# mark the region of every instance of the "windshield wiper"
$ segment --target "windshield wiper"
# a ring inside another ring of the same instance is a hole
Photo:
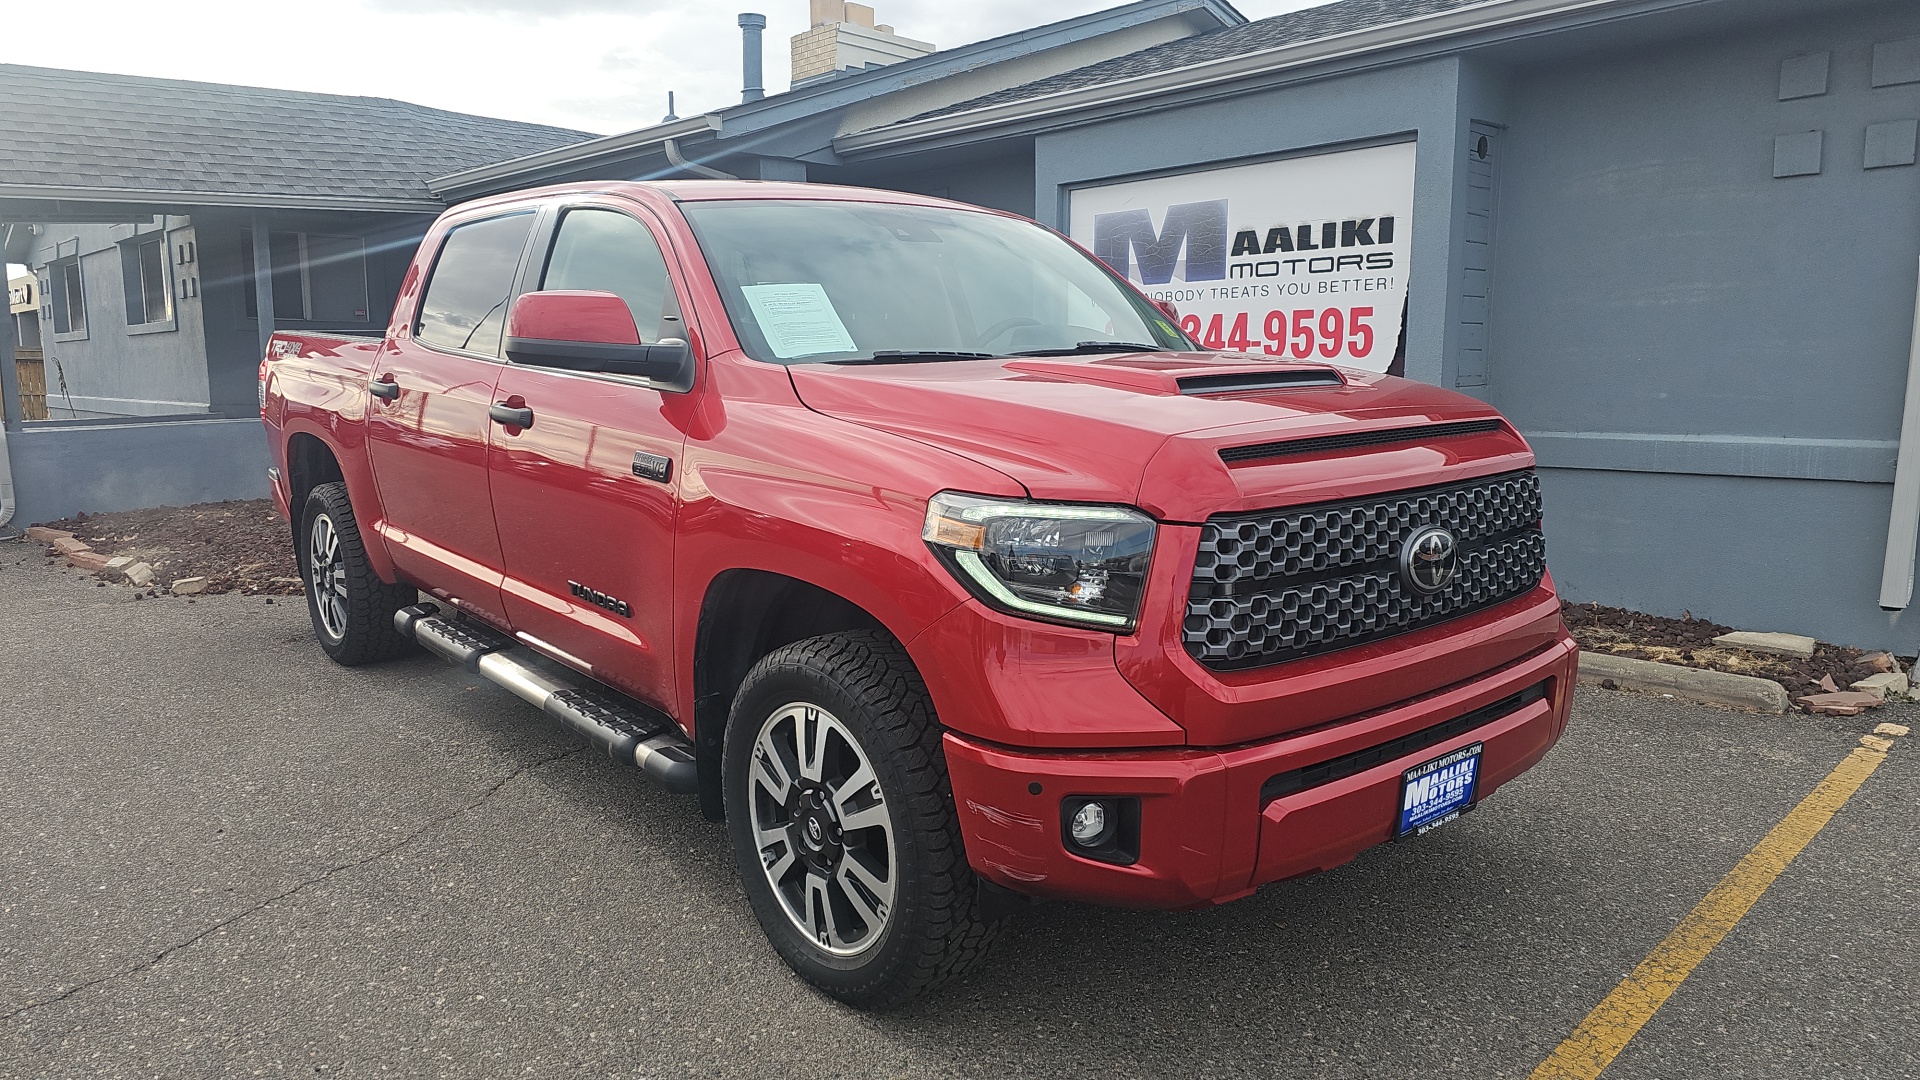
[[[1033,357],[1058,356],[1104,353],[1143,352],[1155,352],[1164,351],[1162,346],[1146,343],[1124,342],[1082,341],[1069,348],[1059,348],[1024,351],[1012,354],[1016,356]]]
[[[826,361],[824,363],[839,365],[867,365],[936,362],[975,359],[990,359],[996,357],[994,353],[970,351],[916,350],[912,351],[878,351],[869,356]]]

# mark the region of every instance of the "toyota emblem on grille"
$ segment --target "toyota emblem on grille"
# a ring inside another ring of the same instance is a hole
[[[1416,530],[1405,543],[1399,560],[1401,574],[1411,587],[1422,594],[1438,593],[1453,581],[1457,571],[1457,545],[1455,537],[1448,529],[1438,526],[1428,526]]]

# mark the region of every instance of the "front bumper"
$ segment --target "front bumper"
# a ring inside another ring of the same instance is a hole
[[[1392,837],[1402,772],[1476,741],[1484,745],[1477,799],[1482,799],[1538,762],[1564,733],[1576,674],[1577,648],[1563,629],[1556,641],[1498,669],[1364,716],[1277,739],[1227,748],[1051,753],[1011,748],[948,732],[945,752],[970,863],[981,876],[1014,891],[1038,896],[1141,908],[1186,908],[1236,899],[1267,883],[1335,867]],[[1140,800],[1139,858],[1127,866],[1072,855],[1063,843],[1060,816],[1063,798],[1088,795],[1134,796]],[[1537,686],[1545,695],[1463,731],[1450,723]],[[1270,786],[1275,777],[1305,769],[1304,780]]]

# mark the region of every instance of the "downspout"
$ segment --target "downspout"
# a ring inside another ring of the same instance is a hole
[[[684,171],[713,179],[734,180],[740,177],[687,160],[681,153],[674,138],[663,139],[664,150],[669,163]]]
[[[1920,285],[1917,285],[1903,416],[1896,465],[1892,505],[1878,606],[1887,611],[1903,611],[1910,603],[1914,585],[1916,541],[1920,541]]]

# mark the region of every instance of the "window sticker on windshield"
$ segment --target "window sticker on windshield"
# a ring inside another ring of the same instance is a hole
[[[857,347],[821,285],[816,283],[780,283],[742,286],[742,290],[772,351],[780,359],[792,359],[825,353],[854,351]]]

